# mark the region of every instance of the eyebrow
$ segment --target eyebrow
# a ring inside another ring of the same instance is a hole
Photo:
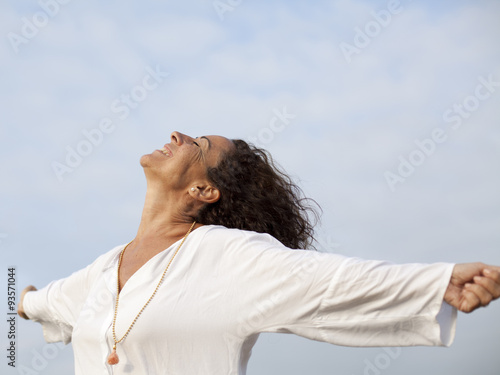
[[[210,140],[206,137],[205,136],[201,136],[200,139],[206,139],[208,142],[208,149],[212,148],[211,147],[211,143]]]

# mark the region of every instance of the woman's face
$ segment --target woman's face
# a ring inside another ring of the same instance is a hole
[[[171,142],[162,146],[157,150],[150,154],[145,155],[141,157],[141,164],[145,171],[147,179],[152,178],[157,181],[167,184],[169,189],[177,189],[182,190],[207,183],[207,178],[206,171],[208,167],[215,167],[224,153],[231,150],[234,146],[231,140],[224,137],[212,135],[193,138],[178,132],[171,133]]]

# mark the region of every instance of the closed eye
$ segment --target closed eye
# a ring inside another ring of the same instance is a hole
[[[203,158],[204,156],[203,151],[200,145],[195,141],[193,141],[193,144],[197,146],[199,149],[199,157]]]

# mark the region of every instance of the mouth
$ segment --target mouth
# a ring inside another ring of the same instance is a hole
[[[166,147],[161,148],[163,149],[157,150],[158,151],[162,153],[166,156],[168,157],[172,157],[173,155],[171,151],[168,147],[164,146]]]

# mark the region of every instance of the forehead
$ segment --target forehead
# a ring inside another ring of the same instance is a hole
[[[199,137],[199,139],[203,139],[207,141],[208,153],[212,161],[216,163],[224,153],[228,152],[234,149],[235,146],[231,140],[225,137],[217,135],[208,135]]]
[[[234,146],[233,142],[229,139],[225,137],[217,135],[205,135],[207,136],[202,136],[198,138],[205,139],[206,139],[210,148],[210,151],[220,151],[222,152],[229,151],[234,148]]]

